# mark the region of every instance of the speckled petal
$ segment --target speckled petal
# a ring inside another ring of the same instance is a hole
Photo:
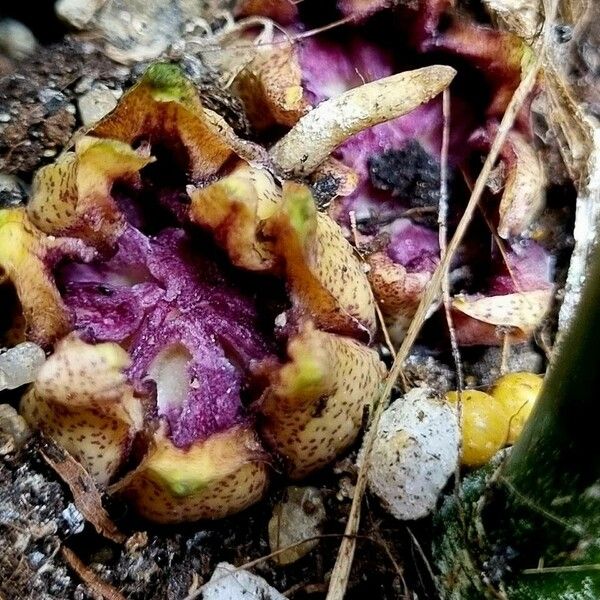
[[[218,244],[226,250],[231,261],[237,266],[252,270],[268,270],[274,267],[276,260],[273,250],[273,244],[261,234],[262,224],[276,212],[281,202],[281,190],[267,170],[241,162],[231,173],[205,188],[190,188],[191,203],[190,216],[193,221],[212,232]]]
[[[80,241],[68,238],[47,238],[31,224],[24,208],[0,210],[0,273],[12,282],[15,287],[26,323],[28,340],[47,346],[69,331],[70,321],[68,312],[54,283],[51,271],[54,262],[65,255],[74,255],[89,261],[93,256],[93,252]]]
[[[300,478],[327,464],[354,441],[360,429],[365,408],[370,407],[376,399],[386,370],[376,352],[352,339],[320,331],[308,323],[288,344],[289,361],[270,374],[271,384],[255,407],[260,415],[259,425],[262,436],[273,450],[281,456],[290,477]]]
[[[92,128],[91,133],[96,136],[120,140],[129,144],[142,140],[165,145],[186,168],[194,180],[204,179],[215,174],[222,165],[236,152],[249,158],[255,157],[258,151],[255,146],[238,138],[222,117],[202,105],[195,87],[176,65],[157,63],[149,67],[139,82],[125,94],[113,111]]]
[[[376,329],[376,322],[374,298],[361,263],[338,225],[328,216],[317,211],[308,187],[288,181],[283,183],[283,201],[281,210],[271,221],[267,227],[267,232],[275,237],[277,253],[284,257],[292,301],[297,319],[312,318],[320,329],[370,340]]]
[[[55,353],[46,361],[32,387],[23,398],[21,405],[21,413],[32,426],[41,429],[69,452],[81,463],[100,486],[106,485],[127,456],[135,434],[142,427],[142,409],[140,401],[133,396],[133,390],[124,373],[130,362],[127,352],[115,343],[88,344],[73,336],[68,336],[57,345]]]
[[[385,252],[376,252],[367,257],[367,262],[370,267],[368,278],[375,296],[383,314],[388,330],[394,344],[400,344],[404,338],[409,325],[417,309],[425,289],[431,278],[431,272],[426,271],[410,272],[401,264],[395,263]]]
[[[312,318],[321,329],[370,339],[376,328],[374,299],[362,266],[337,224],[326,215],[317,211],[309,187],[286,181],[282,187],[265,170],[241,164],[230,175],[203,189],[191,189],[192,206],[191,210],[192,220],[213,231],[217,242],[225,249],[234,264],[252,270],[285,270],[296,319]]]
[[[545,207],[547,179],[543,164],[530,137],[516,130],[508,132],[507,138],[500,152],[500,161],[497,171],[496,184],[490,186],[494,193],[501,190],[501,198],[499,208],[499,220],[497,230],[501,238],[508,239],[525,235]],[[487,154],[498,131],[498,124],[493,122],[475,131],[470,137],[469,144],[476,150]]]
[[[301,81],[301,72],[294,45],[288,44],[276,44],[271,46],[259,47],[250,63],[239,73],[234,82],[234,90],[243,101],[249,120],[255,128],[262,129],[275,125],[292,126],[309,110],[310,106],[304,97]]]
[[[175,523],[205,519],[217,519],[242,510],[261,498],[267,486],[267,469],[266,456],[253,431],[243,427],[235,427],[224,432],[215,434],[204,441],[196,443],[187,449],[178,449],[159,432],[148,453],[138,468],[112,487],[111,492],[122,494],[130,500],[143,517],[159,523]]]
[[[545,289],[492,296],[475,298],[459,297],[453,299],[452,306],[455,316],[455,326],[458,342],[462,345],[502,345],[506,333],[509,340],[515,342],[527,341],[541,323],[549,308],[553,295],[553,289]]]
[[[124,220],[111,195],[111,188],[116,181],[135,179],[139,170],[154,160],[144,150],[136,151],[126,144],[112,140],[104,140],[87,136],[77,142],[75,151],[64,154],[54,163],[39,170],[34,179],[32,196],[27,208],[30,219],[40,230],[53,235],[76,235],[98,248],[113,244],[123,228]]]

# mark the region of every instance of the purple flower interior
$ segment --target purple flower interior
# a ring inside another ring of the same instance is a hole
[[[355,191],[345,198],[337,199],[332,211],[337,221],[349,227],[351,210],[355,214],[359,231],[368,235],[389,231],[391,244],[388,248],[388,256],[411,271],[433,271],[439,255],[436,233],[418,225],[408,228],[407,211],[435,209],[438,203],[439,183],[439,161],[443,120],[441,98],[439,97],[395,120],[372,127],[352,137],[336,150],[335,156],[358,173],[359,182]],[[410,68],[390,52],[373,42],[355,36],[344,39],[330,40],[322,37],[303,40],[299,56],[307,98],[314,104],[362,84]],[[468,147],[467,140],[473,129],[474,123],[464,101],[458,97],[452,97],[452,112],[461,116],[452,122],[449,155],[450,166],[457,165],[465,159]],[[408,248],[420,248],[425,252],[420,258],[406,255]],[[407,235],[415,234],[414,239],[400,240],[399,231]],[[381,176],[383,171],[392,176],[388,180]],[[404,181],[398,181],[403,172],[407,175]]]
[[[407,219],[397,219],[390,227],[390,240],[387,250],[388,256],[396,263],[403,265],[408,272],[433,272],[438,265],[440,252],[438,234],[431,229],[418,225]]]
[[[505,251],[504,256],[498,256],[493,274],[491,278],[488,291],[489,295],[503,295],[513,293],[548,289],[552,287],[555,258],[539,244],[532,240],[522,240],[514,243]]]
[[[138,392],[151,390],[155,393],[157,414],[167,420],[173,444],[183,448],[248,419],[242,399],[247,390],[253,367],[275,353],[275,344],[266,322],[273,322],[257,307],[265,304],[264,298],[258,303],[258,289],[269,285],[248,285],[248,274],[233,269],[214,245],[198,232],[189,232],[180,227],[168,227],[150,236],[129,223],[119,239],[116,253],[107,260],[85,264],[73,262],[63,263],[57,271],[57,279],[65,301],[72,312],[75,329],[86,339],[94,342],[113,341],[125,346],[133,359],[128,374]],[[138,226],[142,220],[130,217],[137,211],[129,210],[128,215]]]
[[[357,228],[360,233],[378,241],[391,259],[411,273],[432,273],[438,265],[440,253],[437,225],[437,208],[439,203],[441,138],[443,130],[442,97],[438,97],[399,118],[367,129],[349,139],[336,150],[335,156],[358,174],[358,186],[351,195],[335,200],[331,210],[336,220],[345,227],[350,238],[350,213],[354,212]],[[370,39],[351,34],[347,35],[313,37],[301,42],[299,57],[307,99],[314,104],[360,85],[414,67],[406,57],[382,46],[377,37]],[[489,226],[481,222],[470,230],[468,239],[455,257],[454,267],[463,264],[486,265],[482,274],[487,283],[483,290],[480,284],[476,291],[497,294],[549,288],[552,280],[552,260],[548,252],[532,241],[515,242],[503,253],[489,253]],[[478,150],[474,132],[481,131],[482,115],[478,113],[475,90],[459,76],[451,94],[448,163],[448,185],[450,196],[449,228],[456,222],[456,209],[460,209],[468,196],[468,190],[459,171],[473,159],[473,152]],[[437,14],[432,6],[431,18]],[[353,3],[343,5],[348,9]]]
[[[375,44],[363,39],[356,37],[344,43],[322,38],[309,38],[303,41],[299,48],[299,57],[304,81],[303,85],[309,101],[314,104],[321,102],[359,85],[364,82],[373,81],[390,75],[394,72],[393,65],[393,60],[390,54]]]

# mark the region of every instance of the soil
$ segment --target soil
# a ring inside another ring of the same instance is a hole
[[[52,161],[68,143],[77,125],[77,111],[74,101],[83,78],[108,84],[114,87],[122,85],[129,74],[129,70],[114,64],[92,46],[67,40],[40,50],[30,58],[15,64],[13,70],[0,79],[0,111],[3,115],[0,133],[0,170],[28,179],[35,170],[44,164]]]
[[[276,482],[265,501],[237,516],[212,523],[200,523],[164,528],[137,521],[123,505],[108,502],[107,506],[117,526],[129,537],[123,546],[105,540],[90,527],[74,505],[67,487],[44,462],[39,455],[40,441],[34,438],[19,452],[0,457],[0,596],[9,600],[87,599],[95,597],[63,560],[61,549],[64,545],[69,548],[95,573],[128,599],[157,599],[180,600],[210,577],[217,563],[226,561],[239,566],[270,553],[266,527],[276,501],[281,498],[285,482]],[[403,565],[407,551],[412,552],[411,562],[420,560],[418,550],[409,539],[408,526],[386,516],[370,499],[365,510],[365,535],[359,542],[348,598],[364,598],[367,593],[382,599],[403,598],[404,584],[393,563]],[[290,598],[322,598],[326,589],[327,577],[335,559],[339,537],[323,537],[315,550],[292,565],[281,567],[266,559],[253,567],[253,571]],[[347,470],[352,461],[346,459],[303,484],[315,485],[321,491],[327,514],[324,535],[343,532],[350,503],[347,491],[353,475]],[[424,568],[420,575],[424,582],[410,582],[414,585],[430,584]],[[415,530],[423,530],[422,522]]]
[[[67,486],[40,456],[40,441],[34,437],[21,450],[0,451],[0,598],[8,600],[88,599],[98,597],[65,561],[61,548],[70,548],[91,571],[127,599],[181,600],[210,577],[217,563],[225,560],[238,566],[270,554],[267,527],[273,508],[288,482],[276,479],[264,501],[239,515],[213,523],[202,522],[174,527],[159,527],[137,520],[123,504],[104,498],[111,517],[128,538],[126,544],[115,544],[98,535],[77,509]],[[120,92],[132,83],[145,65],[137,65],[133,70],[113,62],[89,40],[67,36],[40,48],[30,59],[4,64],[0,79],[0,170],[29,183],[35,170],[54,159],[70,141],[81,124],[76,100],[95,83]],[[363,523],[347,595],[348,600],[370,597],[379,599],[416,598],[437,598],[424,552],[431,522],[403,523],[390,518],[371,496],[365,499]],[[290,599],[323,599],[350,508],[356,447],[351,453],[301,485],[315,485],[321,492],[328,516],[322,532],[326,535],[308,555],[288,566],[279,566],[266,558],[251,569]],[[200,88],[205,105],[221,113],[240,134],[250,132],[238,100],[217,86],[214,74],[193,58],[185,57],[182,65]],[[408,362],[405,374],[408,381],[423,381],[442,392],[455,385],[450,355],[427,353],[418,347]],[[503,357],[496,350],[465,356],[465,372],[479,385],[486,384]],[[512,356],[516,366],[541,365],[544,357],[533,347],[524,346]],[[1,401],[17,405],[18,391]],[[570,244],[566,242],[564,263],[568,263]]]

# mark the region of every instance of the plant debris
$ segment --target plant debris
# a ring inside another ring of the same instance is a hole
[[[86,584],[91,592],[93,597],[102,600],[123,600],[126,598],[114,588],[103,580],[83,563],[72,550],[64,546],[61,549],[61,555],[69,566]]]
[[[277,554],[272,558],[275,562],[281,565],[291,564],[301,558],[317,546],[319,540],[315,539],[298,546],[297,543],[310,538],[316,538],[322,531],[322,525],[326,516],[325,510],[319,489],[312,487],[302,487],[290,486],[284,490],[284,498],[275,506],[268,526],[270,547],[272,551],[286,550]]]
[[[97,532],[108,539],[117,543],[123,543],[127,537],[119,531],[102,506],[102,498],[92,478],[78,461],[77,461],[63,448],[49,439],[43,439],[41,454],[44,459],[69,487],[74,499],[75,505],[89,522],[93,525]]]

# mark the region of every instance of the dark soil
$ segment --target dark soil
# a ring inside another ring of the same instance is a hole
[[[63,41],[42,48],[31,57],[11,65],[9,72],[0,77],[0,172],[14,174],[28,182],[36,169],[55,160],[56,156],[69,144],[74,133],[81,125],[77,109],[77,99],[94,85],[103,85],[110,89],[119,91],[130,86],[148,65],[139,63],[132,69],[113,62],[92,43],[67,36]],[[215,76],[198,61],[189,56],[181,60],[183,68],[199,87],[205,106],[218,112],[239,132],[247,134],[249,128],[239,101],[230,94],[215,85]]]
[[[14,70],[0,79],[0,112],[3,116],[0,126],[0,170],[28,179],[34,170],[46,163],[51,162],[68,143],[77,125],[76,107],[74,103],[76,96],[75,88],[86,78],[91,81],[97,81],[115,88],[123,83],[129,74],[129,70],[116,65],[92,46],[68,40],[42,49],[29,59],[14,65]]]
[[[39,442],[34,438],[21,452],[0,457],[0,596],[7,600],[44,599],[84,599],[94,597],[65,563],[60,552],[62,545],[70,548],[95,573],[129,599],[158,599],[181,600],[196,586],[209,579],[217,563],[225,560],[238,566],[268,554],[267,524],[274,504],[281,496],[283,482],[276,482],[266,500],[255,507],[235,517],[212,523],[200,523],[164,528],[136,521],[124,505],[111,503],[110,512],[116,523],[130,538],[122,547],[102,538],[89,526],[74,505],[69,491],[39,456]],[[411,545],[406,526],[388,518],[369,501],[365,513],[365,537],[360,540],[348,598],[364,598],[367,593],[376,598],[389,599],[402,597],[404,586],[389,555],[399,564]],[[252,568],[282,592],[293,598],[323,598],[328,576],[335,559],[339,538],[326,536],[310,554],[289,566],[279,567],[267,559]],[[328,515],[324,534],[340,533],[344,527],[350,502],[344,491],[350,485],[351,475],[344,470],[345,461],[305,483],[316,485],[321,491]],[[414,557],[420,561],[418,550],[413,547]]]

